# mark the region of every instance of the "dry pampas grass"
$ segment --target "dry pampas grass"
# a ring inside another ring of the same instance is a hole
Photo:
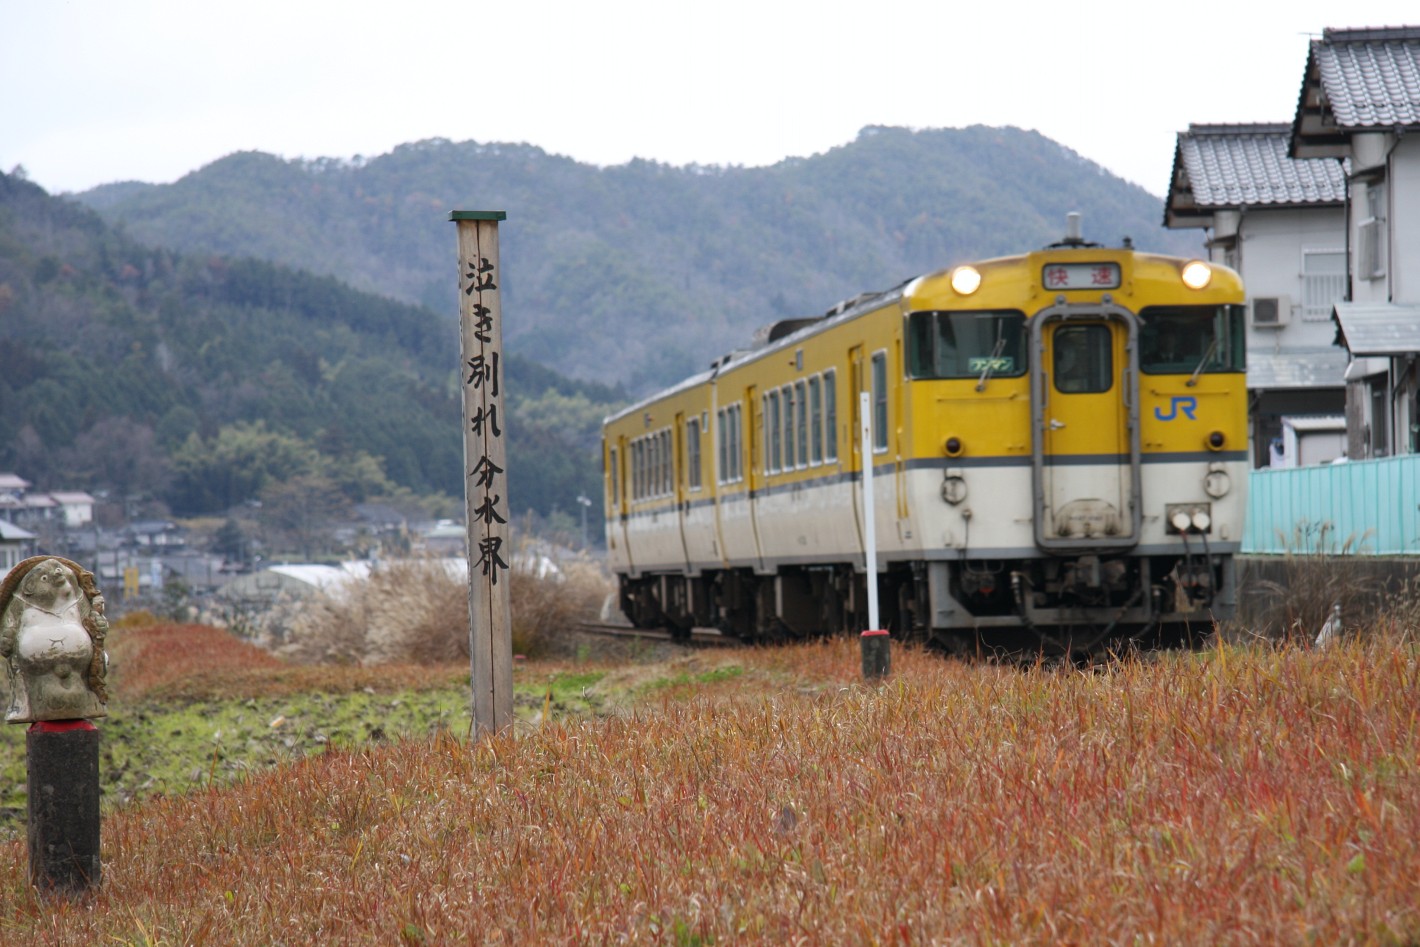
[[[366,578],[334,593],[317,595],[293,618],[281,653],[299,662],[359,664],[412,663],[438,664],[469,658],[468,585],[462,573],[437,560],[410,560],[381,564]],[[532,656],[551,650],[558,636],[582,620],[594,617],[610,589],[610,580],[596,563],[578,558],[549,566],[546,558],[518,556],[508,574],[513,622],[512,635],[514,653]]]

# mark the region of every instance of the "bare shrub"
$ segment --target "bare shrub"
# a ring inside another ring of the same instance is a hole
[[[1389,632],[1415,632],[1420,626],[1420,570],[1403,562],[1353,553],[1365,543],[1352,535],[1341,546],[1339,552],[1330,552],[1325,542],[1317,541],[1312,548],[1271,561],[1262,558],[1250,564],[1243,585],[1245,604],[1239,624],[1243,629],[1237,637],[1311,644],[1326,621],[1339,606],[1342,634],[1350,635]]]
[[[538,577],[534,568],[514,568],[510,593],[512,602],[512,643],[514,652],[530,656],[538,656],[552,650],[559,635],[569,630],[579,621],[596,617],[610,587],[610,580],[599,564],[586,559],[576,559],[561,563],[559,575]]]
[[[1420,574],[1416,574],[1399,583],[1397,591],[1389,597],[1377,620],[1377,632],[1389,634],[1400,640],[1420,638]]]
[[[445,663],[469,658],[469,622],[468,587],[462,571],[435,560],[410,560],[380,565],[366,578],[334,593],[314,596],[291,623],[283,653],[297,660],[320,663]],[[595,613],[607,590],[607,578],[595,563],[578,559],[557,565],[540,556],[516,556],[508,576],[512,614],[512,643],[514,652],[531,656],[546,651],[560,631]]]
[[[1256,580],[1253,585],[1262,602],[1250,624],[1250,634],[1267,640],[1311,643],[1336,606],[1340,606],[1344,626],[1354,626],[1374,620],[1384,582],[1365,571],[1364,564],[1352,557],[1319,555],[1285,557],[1280,578]]]

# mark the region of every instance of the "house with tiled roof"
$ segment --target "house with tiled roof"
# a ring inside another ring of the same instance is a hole
[[[1342,415],[1345,405],[1346,351],[1334,344],[1333,304],[1346,296],[1346,179],[1341,163],[1333,159],[1297,159],[1288,155],[1291,127],[1281,124],[1194,124],[1178,135],[1164,222],[1169,228],[1203,228],[1210,260],[1238,269],[1248,293],[1247,374],[1252,410],[1251,447],[1255,466],[1298,463],[1283,450],[1294,419]]]
[[[85,491],[54,491],[48,495],[55,503],[66,527],[75,528],[85,526],[93,522],[96,499]]]
[[[31,533],[3,519],[0,519],[0,578],[4,577],[15,565],[34,554],[34,541],[36,537]]]
[[[1327,29],[1310,46],[1291,133],[1289,155],[1296,159],[1327,159],[1347,162],[1349,191],[1346,209],[1349,294],[1333,308],[1337,335],[1351,356],[1346,370],[1348,447],[1353,458],[1420,453],[1420,256],[1420,26],[1355,29]]]

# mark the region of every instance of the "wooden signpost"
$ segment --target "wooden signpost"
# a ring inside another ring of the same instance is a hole
[[[502,346],[498,222],[507,218],[503,211],[453,211],[449,217],[457,225],[460,283],[461,376],[463,383],[466,516],[468,536],[470,639],[474,726],[479,739],[501,732],[513,722],[511,616],[508,567],[512,557],[508,525],[508,474],[503,429],[506,421],[500,360]]]

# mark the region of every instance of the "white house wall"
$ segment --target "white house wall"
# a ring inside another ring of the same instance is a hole
[[[1420,138],[1413,136],[1403,137],[1391,155],[1390,235],[1393,240],[1388,270],[1392,301],[1399,303],[1420,303]]]
[[[1345,215],[1342,207],[1328,208],[1249,209],[1243,217],[1240,229],[1241,240],[1240,269],[1249,298],[1283,296],[1290,298],[1292,308],[1286,328],[1253,330],[1249,321],[1248,344],[1251,349],[1270,350],[1275,346],[1286,348],[1314,348],[1329,346],[1336,335],[1329,313],[1308,319],[1303,317],[1303,261],[1306,251],[1345,251]]]

